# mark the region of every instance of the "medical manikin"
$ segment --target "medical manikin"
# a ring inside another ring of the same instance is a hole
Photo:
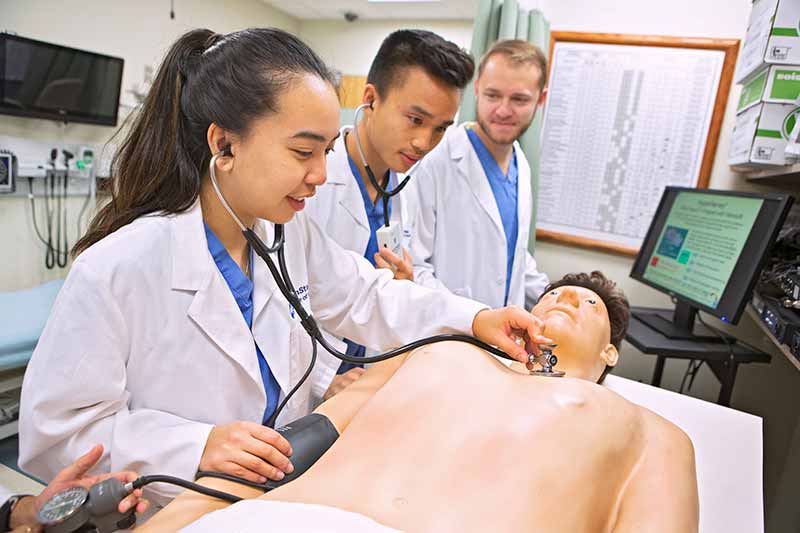
[[[596,384],[617,361],[617,349],[627,325],[628,302],[601,273],[568,276],[548,289],[532,312],[543,322],[544,331],[557,345],[558,367],[567,377],[547,378],[532,376],[521,362],[506,366],[482,350],[462,343],[440,343],[374,366],[358,381],[317,409],[342,434],[325,455],[300,478],[268,493],[219,479],[205,479],[204,484],[258,500],[239,503],[195,522],[186,531],[258,531],[267,523],[272,531],[302,531],[319,524],[345,531],[470,531],[611,532],[693,532],[698,528],[698,503],[693,447],[687,436],[672,423]],[[175,531],[201,515],[227,505],[187,491],[143,527],[142,531]]]

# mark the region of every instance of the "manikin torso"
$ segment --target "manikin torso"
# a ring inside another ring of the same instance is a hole
[[[332,448],[299,480],[264,495],[264,499],[324,504],[366,515],[385,525],[405,531],[489,531],[598,532],[612,531],[624,489],[645,447],[649,414],[609,390],[585,380],[528,376],[510,370],[483,351],[464,344],[441,343],[415,352],[362,408]]]
[[[507,367],[486,352],[466,343],[440,342],[372,366],[360,379],[316,409],[338,429],[341,437],[303,476],[266,494],[231,481],[207,478],[208,486],[250,498],[325,505],[361,514],[392,528],[405,531],[485,531],[555,533],[697,533],[699,515],[694,451],[690,439],[677,426],[595,383],[606,366],[616,364],[617,348],[609,342],[610,321],[605,304],[595,292],[579,286],[558,286],[542,296],[533,312],[541,321],[542,332],[558,345],[559,365],[568,375],[564,378],[531,376],[520,362]],[[172,531],[206,513],[227,506],[220,501],[185,493],[144,527],[154,531]],[[220,520],[237,523],[236,504]],[[268,509],[263,514],[265,528],[269,523]]]

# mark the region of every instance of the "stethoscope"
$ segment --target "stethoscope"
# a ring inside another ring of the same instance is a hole
[[[513,361],[514,359],[499,349],[468,335],[454,334],[442,334],[422,339],[378,355],[366,357],[355,357],[339,351],[328,343],[311,314],[307,312],[297,296],[286,266],[284,250],[285,246],[284,229],[282,224],[275,224],[272,246],[267,246],[252,229],[245,226],[225,199],[218,184],[215,167],[218,157],[232,155],[230,147],[226,148],[212,156],[209,166],[209,174],[214,191],[225,209],[239,227],[251,248],[266,264],[280,291],[292,307],[302,326],[311,338],[312,344],[312,357],[308,368],[297,384],[286,396],[266,423],[267,427],[274,427],[276,419],[287,403],[309,376],[316,362],[318,341],[332,356],[352,364],[371,364],[389,359],[425,345],[446,341],[461,341],[474,345],[500,357]],[[277,267],[270,254],[277,253],[278,261]],[[396,194],[402,186],[386,194]],[[370,177],[375,185],[374,176],[370,173]]]
[[[391,197],[396,196],[408,183],[411,177],[413,171],[420,162],[415,163],[406,173],[405,179],[392,190],[389,191],[380,184],[368,164],[361,145],[358,132],[359,114],[366,108],[372,109],[372,103],[366,103],[357,107],[354,114],[354,123],[353,132],[356,148],[371,184],[375,188],[379,195],[383,204],[384,225],[388,227],[390,225],[389,216],[388,204]]]

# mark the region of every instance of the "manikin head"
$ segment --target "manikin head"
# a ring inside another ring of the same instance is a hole
[[[477,121],[484,135],[497,145],[509,145],[519,138],[528,128],[534,119],[536,110],[545,100],[546,58],[541,50],[528,42],[520,40],[503,40],[494,44],[481,59],[475,83],[476,111]]]
[[[628,301],[623,292],[600,272],[595,271],[590,274],[569,274],[548,286],[531,312],[544,323],[544,334],[558,345],[554,352],[559,357],[556,369],[566,372],[567,376],[579,378],[601,383],[618,359],[618,350],[627,329],[630,313]]]
[[[361,102],[372,105],[363,112],[367,135],[363,141],[365,149],[378,156],[389,169],[403,173],[438,144],[457,112],[463,89],[473,76],[474,63],[470,55],[455,44],[432,32],[421,30],[400,30],[392,33],[384,40],[371,65]]]

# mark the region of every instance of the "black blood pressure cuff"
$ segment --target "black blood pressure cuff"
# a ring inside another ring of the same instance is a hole
[[[289,443],[292,449],[291,462],[294,468],[293,473],[285,475],[281,481],[268,480],[263,484],[252,482],[226,474],[207,471],[199,471],[196,476],[196,480],[202,477],[214,477],[233,481],[253,487],[269,491],[295,479],[306,471],[326,452],[339,437],[338,431],[326,416],[317,413],[313,413],[276,429]]]

